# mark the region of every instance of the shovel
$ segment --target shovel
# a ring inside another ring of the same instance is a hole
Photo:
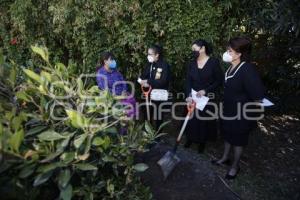
[[[149,87],[146,87],[141,86],[142,91],[144,96],[145,96],[146,100],[146,108],[147,116],[147,120],[150,121],[150,115],[149,100],[149,93],[151,92],[152,88],[149,84]],[[147,90],[145,89],[147,88]]]
[[[169,175],[175,167],[180,161],[180,159],[176,154],[177,148],[179,144],[184,131],[186,126],[189,119],[192,114],[195,107],[195,102],[193,102],[187,105],[188,113],[185,119],[181,129],[176,141],[174,148],[170,151],[169,151],[157,162],[160,166],[162,170],[164,178],[165,181]]]

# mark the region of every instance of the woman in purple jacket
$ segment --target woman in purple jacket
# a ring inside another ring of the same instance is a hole
[[[100,62],[100,66],[97,70],[97,74],[96,79],[99,89],[102,90],[108,89],[113,95],[120,96],[128,96],[121,101],[123,104],[131,106],[132,109],[128,109],[127,112],[127,116],[133,118],[136,114],[136,102],[134,98],[135,97],[130,97],[127,88],[127,86],[124,79],[122,75],[117,69],[117,64],[115,60],[114,55],[110,52],[105,52],[101,54]]]

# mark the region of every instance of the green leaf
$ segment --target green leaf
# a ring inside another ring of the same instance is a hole
[[[105,162],[116,162],[116,159],[114,157],[107,155],[106,155],[102,157],[102,160]]]
[[[86,144],[85,145],[84,155],[89,155],[89,153],[92,143],[91,145],[93,137],[92,135],[88,135]]]
[[[39,92],[44,95],[48,94],[47,93],[45,87],[42,85],[41,84],[38,88]]]
[[[72,192],[73,188],[72,190],[72,185],[69,184],[66,188],[62,188],[60,192],[60,199],[65,200],[71,200],[72,196]]]
[[[75,152],[67,152],[63,153],[60,157],[60,158],[63,162],[67,164],[73,161],[75,157]]]
[[[0,65],[1,67],[4,63],[5,59],[3,54],[3,50],[1,48],[0,50]],[[1,75],[1,74],[0,73],[0,75]]]
[[[18,178],[26,178],[32,174],[33,174],[34,170],[35,172],[35,166],[37,165],[33,164],[30,164],[32,165],[29,165],[23,168],[20,172],[18,176],[20,177]]]
[[[42,71],[41,74],[41,76],[45,78],[48,82],[51,82],[52,79],[51,74],[45,71]]]
[[[118,132],[117,128],[114,126],[107,128],[103,130],[104,133],[117,134]]]
[[[37,126],[33,128],[26,132],[25,137],[37,134],[48,128],[47,126]]]
[[[92,93],[99,92],[99,87],[96,85],[92,86],[92,87],[87,90]]]
[[[93,140],[92,145],[96,146],[100,146],[104,144],[105,142],[105,140],[100,137],[95,137]]]
[[[5,162],[3,162],[1,163],[0,161],[0,174],[4,172],[9,169],[10,169],[10,168],[13,164]]]
[[[64,64],[62,63],[56,63],[55,65],[56,69],[57,69],[62,72],[68,71],[67,70]]]
[[[110,181],[108,181],[107,186],[107,188],[106,188],[109,193],[112,194],[114,193],[115,188],[114,184],[110,183]]]
[[[62,135],[58,133],[53,130],[49,130],[45,131],[38,135],[38,138],[42,141],[53,141],[67,138],[67,136],[62,136]]]
[[[19,116],[15,116],[12,120],[13,128],[15,131],[19,130],[20,127],[22,122],[22,118]]]
[[[135,164],[133,167],[136,171],[141,172],[143,172],[149,168],[148,165],[147,165],[144,163],[137,163],[139,164]]]
[[[39,83],[42,83],[42,80],[40,76],[34,72],[28,69],[23,69],[23,70],[27,76],[36,81]]]
[[[74,140],[74,144],[75,148],[78,148],[76,149],[80,148],[80,147],[86,139],[87,138],[87,134],[83,134],[81,135]]]
[[[68,146],[70,140],[74,133],[70,134],[72,135],[68,135],[68,137],[60,143],[61,148],[64,148]]]
[[[13,66],[10,71],[9,79],[12,84],[13,88],[16,82],[16,76],[17,78],[16,74],[17,75],[15,66]]]
[[[85,124],[87,120],[83,117],[82,118],[81,114],[74,110],[66,110],[66,112],[68,116],[71,121],[72,126],[76,128],[81,128],[85,127]]]
[[[145,123],[145,128],[147,133],[150,134],[154,134],[155,132],[155,131],[151,125],[147,120]]]
[[[12,135],[9,141],[11,147],[15,152],[19,152],[19,148],[24,138],[24,133],[23,129],[22,129],[18,131]]]
[[[20,100],[23,100],[28,102],[29,101],[31,100],[29,98],[25,91],[19,91],[16,93],[16,97]]]
[[[59,162],[55,162],[57,163],[52,163],[40,166],[37,170],[37,172],[44,173],[49,172],[47,171],[52,171],[57,168],[60,167],[64,167],[65,165],[66,164]]]
[[[111,142],[110,138],[107,136],[105,138],[105,142],[103,146],[104,146],[104,149],[106,149],[110,146]]]
[[[44,61],[49,62],[49,56],[48,51],[45,47],[43,48],[36,46],[31,46],[32,51],[37,54],[41,56],[42,57]]]
[[[46,158],[40,161],[42,163],[46,163],[51,161],[63,153],[64,149],[62,148],[60,149],[59,149],[54,153],[49,154]]]
[[[86,163],[77,163],[79,164],[74,164],[74,166],[80,170],[85,171],[93,170],[97,170],[98,168],[96,166]]]
[[[81,93],[84,88],[83,83],[81,78],[78,78],[77,81],[77,85],[79,94],[81,94]]]
[[[167,121],[162,123],[157,131],[158,134],[165,126],[171,122],[171,120]]]
[[[62,170],[59,175],[58,179],[58,183],[61,188],[65,188],[69,182],[71,177],[71,173],[69,169],[64,169],[66,170]]]
[[[0,124],[0,137],[3,133],[3,126],[1,121]],[[1,144],[0,143],[0,145],[1,145]]]
[[[50,172],[40,174],[37,176],[36,177],[33,184],[34,187],[38,186],[44,183],[52,176],[53,172],[54,171],[48,171]]]

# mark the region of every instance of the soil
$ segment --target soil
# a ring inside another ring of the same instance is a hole
[[[199,200],[203,199],[216,200],[235,200],[239,198],[225,186],[220,177],[214,172],[210,162],[201,158],[197,153],[180,148],[176,151],[181,160],[166,180],[163,179],[163,175],[160,167],[157,162],[166,152],[172,148],[169,144],[161,143],[154,147],[148,152],[141,156],[139,161],[146,163],[149,167],[146,171],[141,174],[142,181],[145,185],[150,187],[153,194],[154,199],[159,200]]]
[[[154,198],[158,200],[186,200],[217,199],[237,199],[254,200],[300,200],[300,122],[299,115],[275,114],[270,114],[258,122],[258,128],[251,133],[249,140],[249,144],[245,149],[244,153],[241,160],[241,170],[236,179],[224,182],[220,179],[227,173],[228,167],[217,167],[210,164],[210,160],[220,158],[223,152],[223,140],[220,135],[216,142],[207,144],[204,154],[197,154],[197,145],[193,145],[190,149],[185,149],[180,146],[178,154],[182,161],[177,166],[166,181],[163,181],[162,173],[156,162],[171,148],[171,144],[174,144],[176,135],[180,129],[181,123],[173,120],[164,132],[170,133],[163,139],[166,143],[160,144],[144,155],[141,160],[149,165],[149,169],[142,174],[142,181],[151,188]],[[184,144],[184,137],[182,142]]]

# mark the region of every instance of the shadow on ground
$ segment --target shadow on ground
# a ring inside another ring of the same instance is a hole
[[[239,198],[225,186],[221,179],[213,170],[209,161],[203,159],[197,154],[192,151],[188,151],[184,149],[179,148],[177,153],[181,160],[181,161],[175,168],[165,182],[160,168],[156,162],[169,150],[171,149],[171,146],[165,143],[160,143],[154,147],[148,152],[138,157],[138,161],[146,163],[150,168],[140,175],[143,183],[151,188],[154,199],[159,200],[197,200],[201,199],[218,200],[235,200]]]

